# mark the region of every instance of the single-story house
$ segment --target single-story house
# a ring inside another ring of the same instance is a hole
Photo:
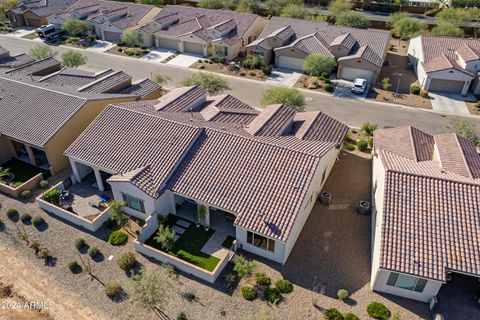
[[[88,72],[77,69],[62,68],[60,62],[53,58],[36,61],[26,55],[0,58],[0,165],[12,158],[17,158],[47,170],[55,174],[70,164],[63,152],[104,108],[111,103],[134,101],[146,98],[150,99],[159,97],[161,93],[159,86],[150,80],[143,80],[132,83],[132,78],[121,71],[108,70],[97,73]]]
[[[422,89],[428,91],[450,93],[466,95],[469,90],[475,94],[480,94],[480,85],[479,81],[480,65],[480,39],[452,37],[424,36],[418,36],[410,40],[408,51],[408,57],[416,73]]]
[[[171,5],[167,5],[160,11],[156,17],[146,25],[137,29],[140,36],[143,40],[143,44],[148,47],[153,46],[174,51],[193,53],[207,57],[209,46],[216,45],[221,46],[224,50],[223,54],[226,59],[232,59],[241,53],[246,52],[245,46],[255,40],[260,34],[267,23],[266,19],[255,14],[241,13],[232,11],[227,9],[215,10]]]
[[[161,9],[150,5],[137,4],[128,2],[105,1],[103,0],[80,0],[63,12],[53,15],[48,18],[49,23],[57,25],[61,25],[70,19],[84,20],[90,23],[94,29],[97,36],[101,39],[107,41],[120,41],[123,34],[144,25],[153,19]]]
[[[204,89],[194,86],[175,89],[157,100],[112,105],[106,108],[64,153],[69,157],[76,180],[80,181],[94,171],[100,190],[110,187],[115,199],[125,203],[125,212],[140,219],[146,219],[154,213],[162,215],[174,214],[191,221],[197,221],[197,211],[204,207],[206,212],[205,223],[213,229],[229,230],[244,249],[280,263],[285,263],[336,160],[348,127],[321,112],[297,112],[284,105],[271,105],[260,112],[230,95],[208,97]],[[107,177],[108,186],[100,178]]]
[[[410,126],[378,130],[374,133],[372,200],[372,261],[371,286],[373,290],[434,304],[438,293],[456,273],[471,276],[473,281],[480,279],[480,240],[478,236],[480,232],[480,157],[474,144],[470,141],[454,133],[437,135],[431,135]]]
[[[6,12],[7,17],[14,26],[25,26],[38,28],[39,27],[48,24],[48,17],[55,14],[66,11],[65,10],[70,6],[74,4],[78,0],[21,0],[15,8],[11,9]]]
[[[247,47],[249,54],[262,56],[266,65],[271,63],[279,67],[303,71],[304,60],[308,55],[317,54],[337,59],[338,64],[337,78],[351,80],[362,77],[372,84],[376,82],[385,59],[388,47],[389,32],[380,30],[351,28],[332,25],[322,22],[280,17],[273,17],[269,22],[257,40],[251,43]]]

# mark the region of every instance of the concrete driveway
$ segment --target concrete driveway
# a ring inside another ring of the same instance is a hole
[[[365,100],[367,95],[370,88],[370,84],[368,84],[363,94],[356,94],[351,92],[351,88],[353,87],[353,82],[344,80],[335,80],[331,82],[337,83],[335,89],[333,93],[334,96],[346,99],[363,101],[364,100]]]
[[[300,78],[302,74],[302,73],[293,70],[282,68],[274,68],[271,74],[270,74],[265,82],[271,84],[282,86],[291,87],[293,87],[295,84]]]
[[[465,101],[469,99],[468,97],[465,97],[458,94],[440,93],[436,92],[437,93],[431,92],[429,94],[433,110],[440,113],[457,115],[462,116],[468,116],[469,112],[467,107]]]
[[[159,64],[176,53],[173,51],[158,49],[149,49],[152,51],[139,59],[153,62],[159,62]]]
[[[166,64],[178,66],[188,68],[202,58],[200,55],[198,55],[187,53],[183,53],[178,55],[174,58],[168,61]]]
[[[5,36],[17,38],[20,38],[30,34],[36,32],[36,29],[31,27],[17,27],[13,32],[5,34]]]
[[[86,49],[87,50],[95,52],[105,52],[113,48],[116,45],[111,42],[99,40],[95,40],[94,44]]]

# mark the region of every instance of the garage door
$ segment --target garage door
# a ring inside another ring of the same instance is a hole
[[[432,79],[430,85],[428,92],[429,91],[435,91],[440,92],[453,93],[460,94],[463,88],[464,83],[463,81],[459,81],[442,79]]]
[[[184,42],[184,52],[198,54],[203,56],[203,44],[201,44],[190,42]]]
[[[367,80],[370,84],[373,76],[373,72],[369,70],[355,68],[345,67],[343,67],[341,75],[338,76],[343,79],[352,81],[353,80],[357,78],[361,78]]]
[[[178,51],[178,44],[177,40],[173,39],[166,39],[158,38],[157,41],[157,47],[171,50]]]
[[[103,40],[112,42],[115,41],[121,41],[121,35],[120,33],[105,31],[103,32],[104,38]]]
[[[26,18],[26,25],[32,27],[38,28],[42,26],[42,21],[40,19]]]
[[[285,68],[290,69],[303,71],[303,68],[304,60],[299,58],[294,58],[286,56],[279,56],[278,59],[278,66],[282,68]]]

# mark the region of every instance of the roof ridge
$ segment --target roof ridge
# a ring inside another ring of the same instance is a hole
[[[472,172],[468,162],[465,156],[465,152],[459,140],[460,136],[456,133],[453,133],[455,140],[459,149],[460,149],[460,153],[464,162],[464,164],[469,174],[470,178],[475,179]]]
[[[415,162],[419,162],[418,159],[418,157],[415,142],[413,138],[413,128],[410,124],[408,127],[410,137],[410,141],[412,144],[413,149],[414,159]]]

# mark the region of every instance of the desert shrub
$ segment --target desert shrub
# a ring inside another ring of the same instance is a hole
[[[243,77],[244,76],[246,75],[245,72],[240,72],[239,75]]]
[[[367,149],[368,144],[367,141],[363,140],[358,140],[356,144],[358,149],[363,152]]]
[[[267,288],[264,292],[264,299],[268,302],[272,304],[277,304],[281,302],[283,298],[281,294],[279,289],[275,288]]]
[[[87,254],[88,252],[88,255],[92,258],[94,258],[100,254],[100,250],[99,249],[95,247],[91,247],[90,249],[89,247]]]
[[[176,320],[188,320],[188,319],[185,313],[183,312],[181,312],[177,315]]]
[[[124,53],[129,56],[133,56],[135,55],[135,51],[128,49],[123,51],[125,52]]]
[[[271,284],[271,279],[264,273],[255,273],[255,281],[257,285],[262,285],[267,286]]]
[[[367,122],[365,123],[363,123],[361,128],[360,130],[368,136],[373,136],[374,132],[374,131],[378,129],[378,126],[379,125]]]
[[[262,72],[266,75],[270,75],[272,71],[272,67],[270,66],[263,66],[262,68]]]
[[[21,213],[20,220],[24,223],[29,223],[27,222],[31,221],[32,217],[31,215],[27,213],[23,213],[22,215]]]
[[[327,92],[333,92],[334,88],[332,85],[328,84],[324,86],[324,90]]]
[[[280,292],[285,293],[289,293],[293,291],[293,286],[291,282],[291,281],[284,279],[280,279],[275,282],[275,286]]]
[[[248,69],[257,69],[261,68],[264,64],[262,59],[260,56],[256,55],[248,55],[242,62],[242,67]]]
[[[7,208],[6,214],[9,219],[13,219],[14,218],[18,215],[18,211],[17,210],[13,208],[9,208],[8,210]]]
[[[86,244],[84,239],[82,238],[76,238],[74,244],[75,242],[75,247],[79,250],[83,248],[85,245]]]
[[[43,190],[44,190],[48,188],[49,186],[49,184],[47,180],[42,180],[41,182],[40,180],[39,187]]]
[[[345,313],[344,320],[360,320],[360,318],[354,314],[352,313],[347,313],[346,315]]]
[[[349,294],[347,290],[343,289],[339,289],[337,292],[337,295],[339,299],[343,301],[346,300],[349,296]]]
[[[304,61],[304,65],[303,66],[306,73],[312,76],[318,76],[322,75],[324,79],[329,77],[328,76],[333,70],[337,64],[334,58],[329,57],[316,54],[311,54],[306,57]],[[326,76],[323,75],[326,74]]]
[[[390,310],[383,304],[379,302],[371,302],[367,307],[367,312],[370,317],[377,319],[385,320],[389,318],[391,314]]]
[[[32,192],[30,190],[26,190],[22,192],[21,193],[21,197],[24,199],[28,199],[32,197]]]
[[[245,286],[241,288],[241,293],[243,298],[249,301],[250,301],[254,300],[257,296],[257,292],[255,288],[251,286]]]
[[[52,190],[45,191],[43,194],[44,199],[50,203],[58,201],[60,197],[61,193],[61,191],[57,189],[50,189]]]
[[[419,86],[413,85],[410,88],[410,93],[415,95],[419,95],[420,94],[420,90],[421,90]]]
[[[123,290],[121,286],[116,282],[111,282],[107,284],[104,289],[106,296],[110,298],[113,298],[117,296],[122,293]]]
[[[369,148],[373,148],[374,141],[372,137],[369,137],[368,140],[368,146]]]
[[[79,263],[78,265],[77,261],[73,260],[68,263],[68,267],[71,272],[75,272],[79,267]]]
[[[420,96],[423,98],[428,98],[428,91],[424,90],[420,90]]]
[[[324,311],[323,316],[325,320],[344,320],[344,318],[342,314],[338,310],[334,308],[331,308]]]
[[[355,145],[353,144],[347,143],[345,146],[345,147],[348,151],[352,151],[355,150]]]
[[[249,72],[250,77],[251,76],[255,76],[256,75],[255,70],[254,72],[253,70]]]
[[[113,245],[120,245],[124,243],[128,240],[128,235],[124,232],[120,230],[116,230],[118,231],[114,231],[109,235],[108,242]]]
[[[32,220],[33,225],[36,227],[38,227],[45,223],[45,219],[44,221],[43,217],[39,216],[35,216]]]
[[[183,296],[187,301],[191,302],[195,300],[196,299],[196,295],[195,294],[191,292],[188,292],[183,295]]]
[[[121,254],[117,259],[117,264],[122,270],[127,271],[133,269],[136,263],[136,260],[134,254],[130,252],[128,252]]]

